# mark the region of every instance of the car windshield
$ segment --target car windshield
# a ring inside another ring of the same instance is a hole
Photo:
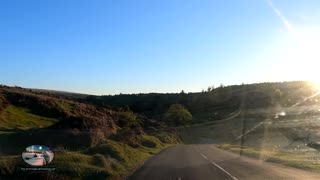
[[[2,0],[0,6],[0,179],[109,179],[150,180],[198,180],[225,179],[242,180],[271,179],[320,179],[320,76],[319,72],[320,52],[320,1],[312,0],[150,0],[89,0],[30,0],[26,1]]]

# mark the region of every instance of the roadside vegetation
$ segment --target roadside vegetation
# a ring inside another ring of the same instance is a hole
[[[65,176],[73,178],[80,177],[84,178],[107,179],[120,179],[127,176],[137,168],[142,165],[145,160],[152,156],[156,154],[163,149],[169,146],[169,144],[164,144],[154,137],[148,136],[146,137],[142,136],[138,139],[141,139],[139,147],[133,147],[126,144],[121,143],[112,140],[108,140],[99,145],[80,151],[58,151],[56,154],[56,158],[52,165],[52,166],[60,167],[56,170],[61,177],[65,177]]]
[[[70,179],[77,178],[86,179],[90,178],[99,179],[121,179],[129,175],[144,162],[148,158],[169,146],[180,143],[179,138],[172,132],[163,130],[165,124],[150,120],[148,117],[135,113],[128,108],[119,109],[119,110],[95,106],[61,97],[56,97],[41,93],[37,93],[21,88],[6,87],[0,87],[0,150],[0,176],[5,178],[34,177],[35,173],[27,173],[21,172],[20,168],[27,165],[21,160],[21,154],[24,148],[32,144],[42,144],[47,145],[56,153],[53,162],[48,166],[57,168],[53,173],[44,173],[36,174],[48,179]]]
[[[247,147],[236,145],[224,144],[223,144],[216,146],[222,149],[226,150],[249,157],[262,160],[266,162],[271,162],[293,167],[310,171],[316,172],[320,173],[320,163],[319,158],[315,156],[311,157],[311,156],[305,153],[297,152],[280,151],[276,151],[260,149],[252,147]],[[318,152],[314,152],[314,153],[319,154]]]
[[[164,119],[168,125],[174,126],[185,125],[190,124],[192,120],[192,115],[183,105],[179,104],[172,104],[167,111],[164,116]]]
[[[129,175],[147,159],[169,146],[181,143],[197,143],[220,144],[220,148],[252,157],[318,172],[319,163],[313,159],[319,155],[318,130],[320,123],[314,120],[320,116],[317,92],[308,82],[299,82],[271,83],[210,87],[198,93],[187,93],[183,92],[174,94],[140,94],[105,96],[96,96],[49,91],[33,90],[16,87],[0,86],[0,175],[9,178],[14,178],[17,174],[21,175],[18,167],[25,166],[20,157],[21,151],[26,147],[32,144],[43,144],[53,149],[55,153],[55,159],[50,165],[56,167],[55,173],[44,174],[45,178],[50,179],[90,178],[99,179],[120,179]],[[294,149],[303,145],[308,153],[301,147],[298,152]],[[26,174],[31,178],[33,174]]]

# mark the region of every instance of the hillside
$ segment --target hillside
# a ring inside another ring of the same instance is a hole
[[[53,149],[56,155],[55,159],[51,165],[57,168],[54,174],[39,174],[47,179],[76,178],[102,178],[120,179],[126,176],[150,157],[170,145],[178,143],[208,143],[220,144],[221,148],[246,154],[254,153],[256,158],[262,156],[264,160],[285,163],[295,166],[297,161],[307,158],[314,158],[318,151],[320,138],[318,130],[319,104],[320,97],[318,91],[308,82],[267,83],[229,86],[222,86],[197,93],[155,94],[140,94],[105,96],[95,96],[72,93],[67,94],[55,91],[26,89],[18,87],[0,86],[0,175],[4,177],[13,178],[20,176],[34,177],[39,175],[31,173],[27,174],[20,172],[19,168],[25,166],[20,157],[21,150],[32,144],[41,144],[46,145]],[[167,116],[171,107],[180,107],[193,118],[185,124],[172,124],[171,119],[177,115]],[[290,158],[298,154],[299,158],[292,162]],[[300,155],[307,150],[308,156]],[[315,166],[310,165],[309,169],[315,170]]]
[[[276,103],[255,108],[250,104],[243,104],[239,115],[228,119],[208,122],[180,128],[179,131],[183,142],[193,144],[218,144],[218,147],[233,152],[237,154],[256,158],[263,162],[270,162],[279,163],[284,165],[319,173],[320,169],[319,152],[320,154],[320,121],[320,97],[319,90],[314,89],[311,85],[306,83],[302,87],[297,86],[279,90],[282,93]],[[261,101],[260,96],[255,96],[256,101]],[[288,86],[285,82],[282,86]]]
[[[209,121],[213,121],[226,118],[237,112],[242,108],[250,109],[265,108],[273,107],[274,108],[293,106],[295,103],[300,102],[316,93],[317,89],[315,89],[312,83],[303,81],[294,81],[292,82],[259,83],[257,84],[248,84],[214,87],[209,86],[208,89],[197,93],[171,93],[129,94],[125,94],[102,96],[96,96],[90,95],[86,96],[78,96],[74,95],[72,99],[82,102],[95,105],[101,107],[106,107],[118,110],[119,109],[130,109],[135,112],[160,121],[171,104],[182,104],[190,111],[193,116],[193,124]],[[58,96],[60,95],[52,92],[51,96]]]
[[[129,111],[117,111],[84,103],[79,102],[61,97],[56,97],[26,89],[15,87],[0,86],[0,152],[1,156],[0,161],[0,177],[17,178],[21,176],[34,177],[33,173],[26,174],[19,171],[19,167],[25,166],[20,157],[21,150],[33,144],[40,144],[48,146],[55,151],[55,159],[51,165],[57,167],[56,173],[52,177],[45,173],[39,175],[50,178],[92,177],[101,178],[111,177],[116,179],[126,175],[150,156],[156,153],[170,144],[178,143],[179,141],[177,137],[169,132],[155,130],[151,132],[146,133],[144,124],[150,124],[148,119],[144,117]],[[130,122],[130,124],[124,124],[119,122]]]

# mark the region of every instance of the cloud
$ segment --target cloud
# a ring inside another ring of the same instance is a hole
[[[273,0],[266,0],[268,4],[272,9],[275,13],[280,19],[286,28],[290,33],[295,33],[295,31],[291,24],[288,20],[282,13],[279,9],[275,7],[272,1]]]

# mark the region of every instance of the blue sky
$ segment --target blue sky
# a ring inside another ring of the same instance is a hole
[[[320,41],[320,0],[221,0],[217,1],[211,0],[111,0],[30,0],[26,1],[14,0],[1,0],[0,5],[0,84],[15,85],[26,87],[51,89],[96,94],[108,94],[150,92],[179,92],[183,89],[187,92],[200,91],[210,85],[251,83],[256,82],[298,80],[317,80],[317,66],[320,56],[316,48]]]

